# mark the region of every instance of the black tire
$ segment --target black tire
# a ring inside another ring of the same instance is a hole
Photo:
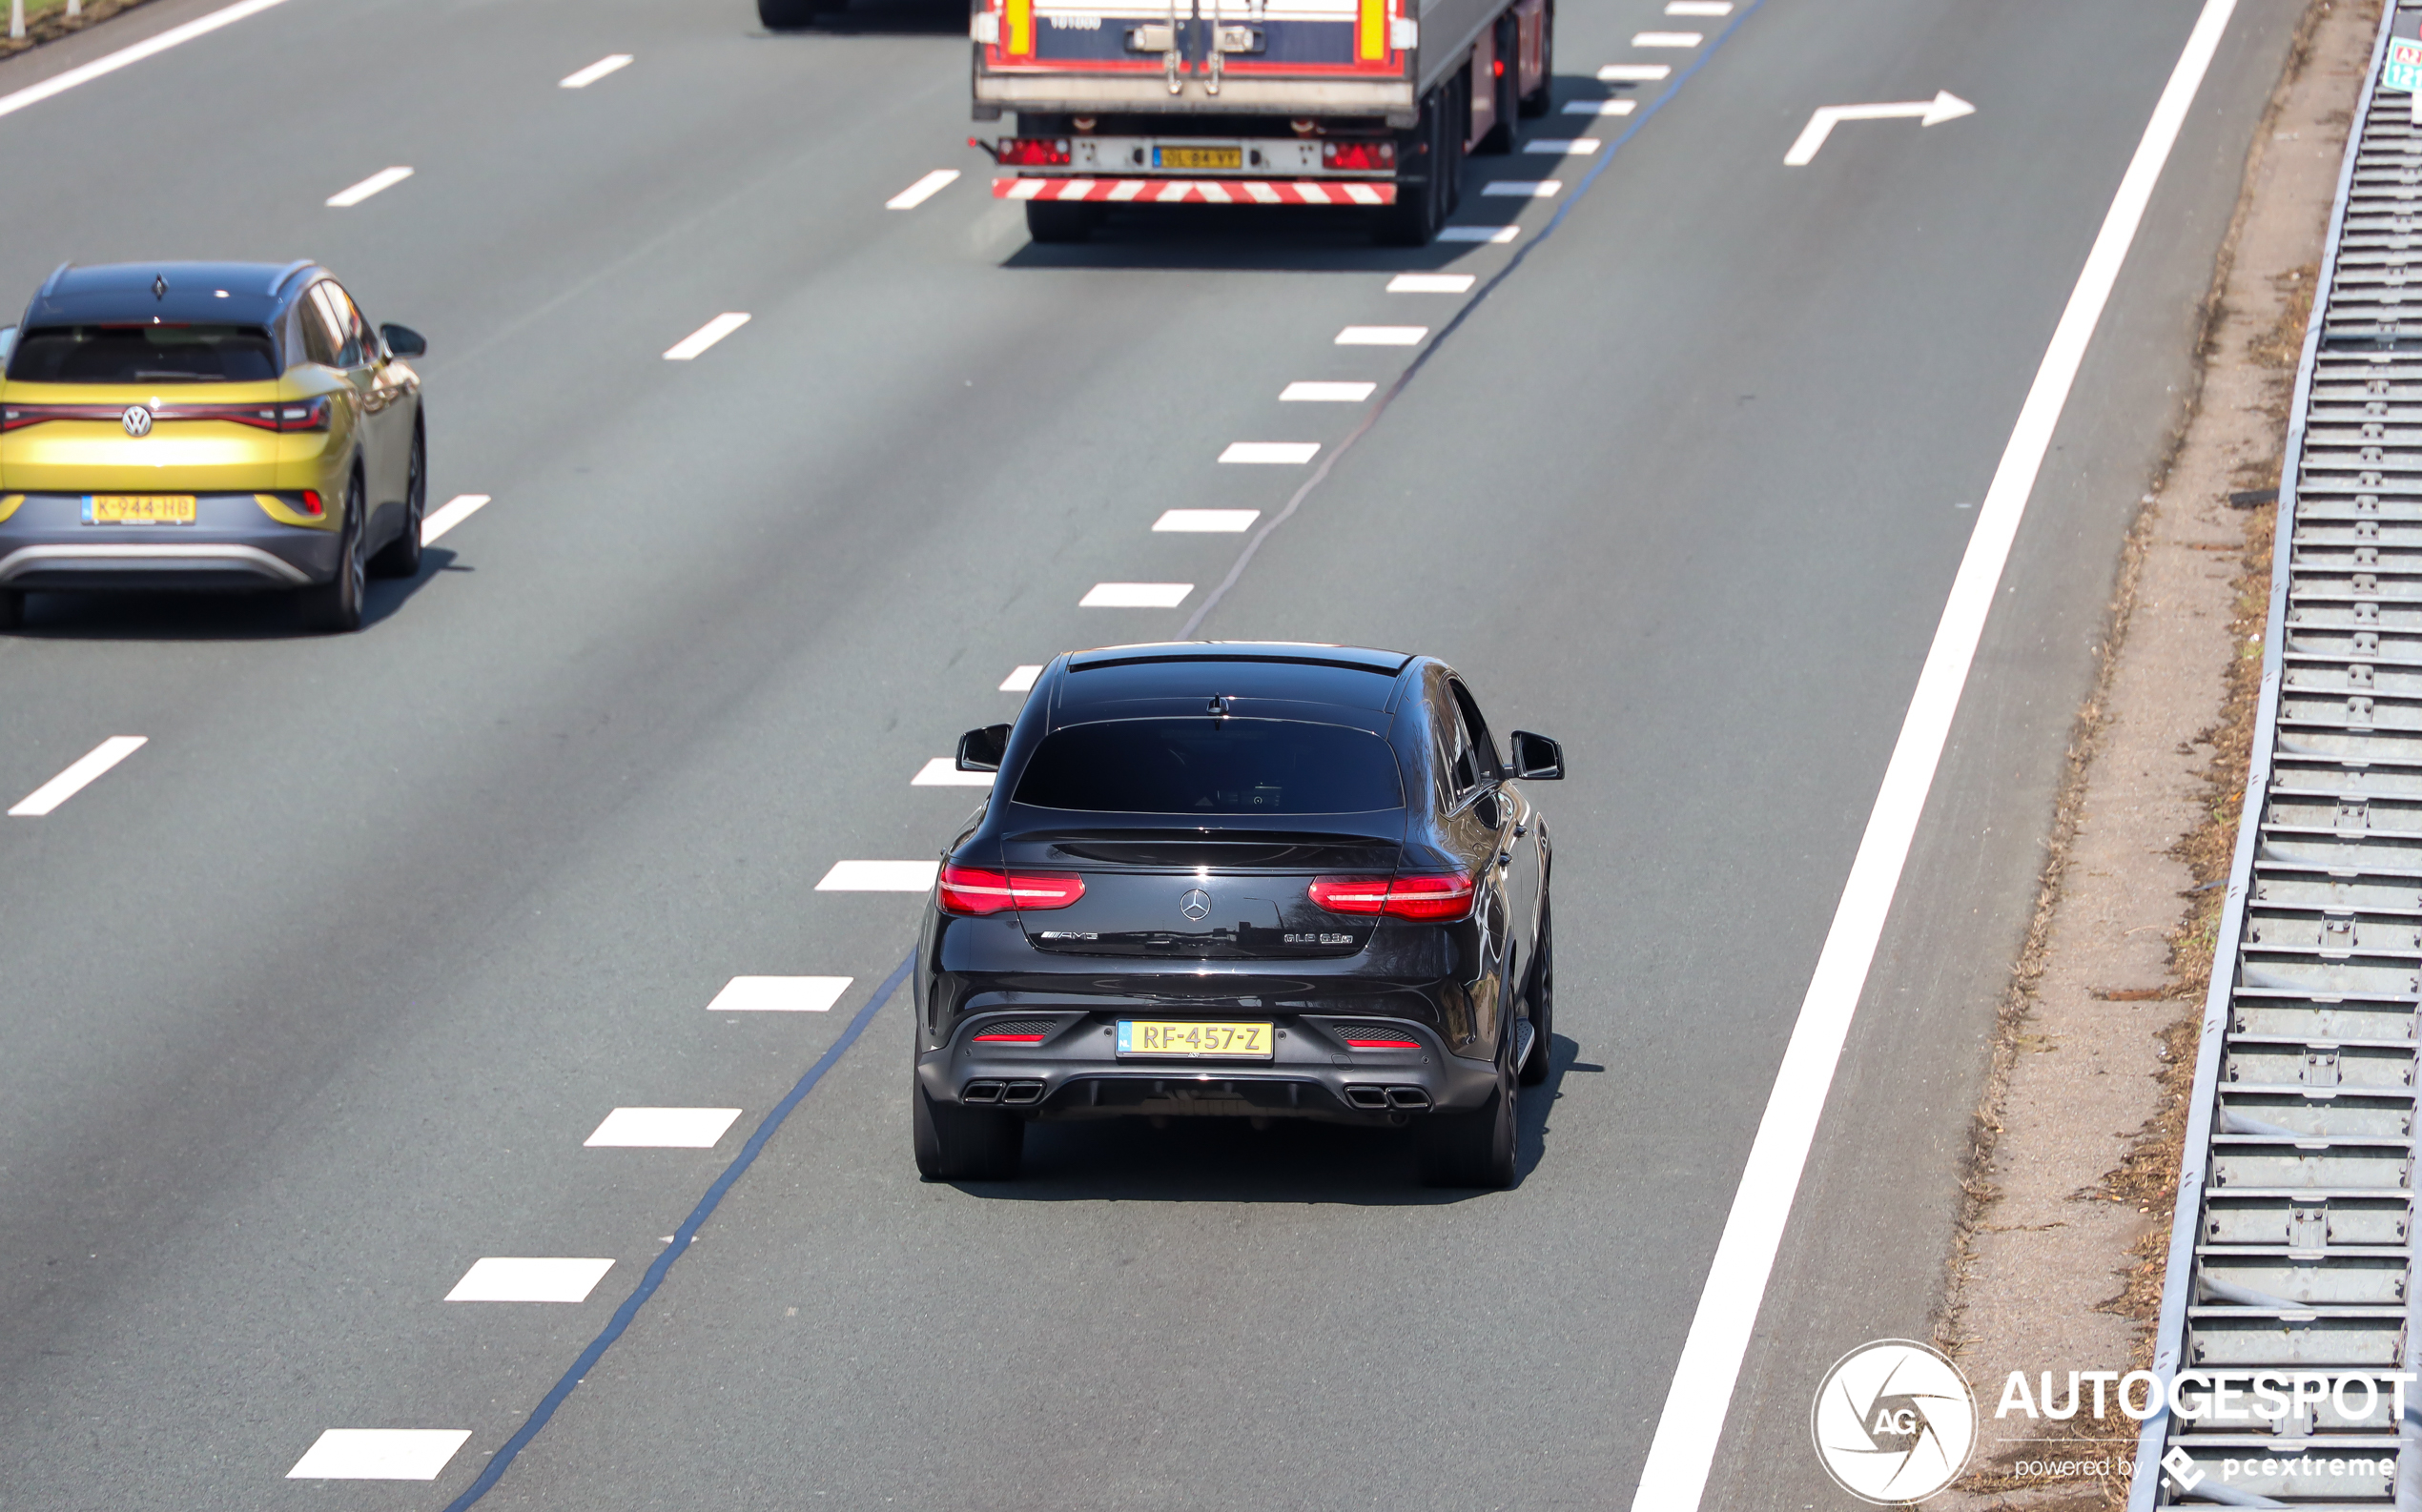
[[[1548,1080],[1551,1068],[1551,1045],[1553,1015],[1553,956],[1551,909],[1543,903],[1540,929],[1528,1000],[1529,1019],[1535,1032],[1530,1053],[1520,1068],[1518,1079],[1523,1086],[1538,1086]]]
[[[1537,118],[1547,115],[1552,102],[1554,19],[1554,0],[1547,0],[1541,16],[1542,39],[1542,67],[1540,83],[1531,93],[1521,97],[1518,114],[1525,118]]]
[[[22,627],[26,596],[23,590],[0,589],[0,630],[12,630]]]
[[[1492,154],[1510,153],[1516,146],[1515,118],[1520,111],[1518,46],[1519,25],[1511,10],[1501,15],[1494,29],[1493,56],[1503,71],[1490,80],[1494,109],[1491,129],[1475,147],[1478,153]]]
[[[1519,1082],[1502,1064],[1497,1087],[1483,1109],[1471,1112],[1429,1114],[1417,1125],[1420,1175],[1425,1186],[1502,1189],[1513,1187],[1516,1177]]]
[[[1407,185],[1400,172],[1398,201],[1375,213],[1372,233],[1374,241],[1383,246],[1420,247],[1428,245],[1446,217],[1445,204],[1446,179],[1442,170],[1446,160],[1444,125],[1449,90],[1443,87],[1426,99],[1418,125],[1398,141],[1399,165],[1410,158],[1419,163],[1420,179]]]
[[[1016,1175],[1022,1151],[1023,1120],[1016,1114],[934,1103],[920,1085],[912,1084],[913,1157],[921,1175],[934,1180],[1010,1180]]]
[[[757,9],[761,23],[770,30],[784,30],[803,28],[811,25],[822,7],[820,0],[757,0]]]
[[[1086,241],[1098,219],[1096,207],[1085,203],[1042,202],[1028,200],[1024,207],[1030,237],[1034,242],[1051,244],[1073,244]]]
[[[361,481],[358,472],[348,485],[339,540],[339,562],[332,582],[301,590],[299,597],[303,618],[308,627],[325,633],[348,633],[358,630],[361,623],[367,574],[363,546],[366,506]]]
[[[398,536],[373,556],[368,564],[371,576],[404,580],[418,576],[421,563],[421,535],[426,507],[425,441],[421,426],[416,421],[411,450],[403,522]]]

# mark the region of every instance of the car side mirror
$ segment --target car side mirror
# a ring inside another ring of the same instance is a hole
[[[1515,730],[1510,737],[1513,775],[1518,779],[1540,780],[1558,780],[1565,776],[1560,742],[1532,732]]]
[[[418,358],[425,356],[427,349],[426,340],[421,334],[409,328],[391,323],[380,325],[380,335],[390,356],[396,358]]]
[[[969,730],[961,736],[957,749],[955,765],[958,770],[995,772],[999,770],[1011,734],[1011,726],[1004,724]]]

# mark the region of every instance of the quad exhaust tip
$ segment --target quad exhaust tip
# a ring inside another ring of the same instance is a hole
[[[971,1081],[962,1090],[961,1102],[968,1105],[1029,1106],[1041,1102],[1045,1092],[1045,1084],[1037,1078],[1008,1081],[989,1080]]]
[[[1368,1085],[1348,1085],[1344,1090],[1344,1099],[1351,1108],[1368,1111],[1421,1112],[1431,1110],[1431,1098],[1425,1089],[1409,1086],[1386,1087]]]

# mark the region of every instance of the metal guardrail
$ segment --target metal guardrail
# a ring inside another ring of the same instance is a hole
[[[2145,1421],[2131,1488],[2130,1512],[2178,1505],[2422,1508],[2422,1383],[2393,1378],[2418,1369],[2413,1254],[2417,1045],[2422,1043],[2422,137],[2409,95],[2376,90],[2397,10],[2385,13],[2344,162],[2286,439],[2264,672],[2248,784],[2205,1014],[2153,1373],[2250,1391],[2257,1375],[2327,1377],[2345,1391],[2298,1399],[2275,1420],[2159,1414]]]

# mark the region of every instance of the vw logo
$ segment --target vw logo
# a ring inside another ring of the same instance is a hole
[[[150,409],[140,403],[126,408],[121,417],[122,427],[130,437],[140,438],[148,435],[153,426],[154,417]]]
[[[1188,890],[1181,895],[1179,906],[1181,915],[1189,921],[1199,922],[1208,915],[1212,908],[1212,901],[1208,892],[1199,888]]]

